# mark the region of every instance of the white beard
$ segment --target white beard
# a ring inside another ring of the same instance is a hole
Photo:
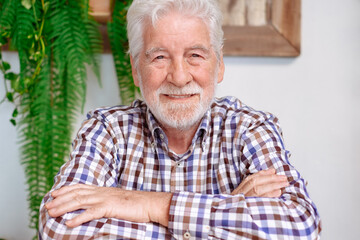
[[[161,85],[159,89],[149,98],[151,99],[146,99],[144,92],[144,88],[142,83],[142,79],[139,79],[140,89],[144,97],[146,103],[152,113],[159,122],[166,127],[174,128],[183,131],[187,130],[197,124],[198,124],[201,119],[209,108],[213,101],[215,93],[215,84],[213,93],[209,96],[205,98],[203,90],[196,82],[192,82],[182,88],[179,88],[173,85],[169,84],[165,84]],[[187,104],[183,104],[175,103],[170,101],[166,103],[160,101],[160,96],[163,94],[171,95],[173,94],[178,95],[182,95],[197,94],[199,97],[199,102],[197,103],[192,102]]]

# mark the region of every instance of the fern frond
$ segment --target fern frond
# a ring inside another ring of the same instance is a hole
[[[33,11],[29,9],[27,9],[22,6],[19,0],[16,7],[16,20],[12,35],[12,40],[11,45],[18,51],[20,63],[20,70],[21,82],[24,82],[26,77],[31,77],[35,69],[36,63],[30,60],[30,56],[32,53],[28,50],[33,48],[34,42],[34,35],[36,31],[36,20],[34,16]]]
[[[15,0],[3,0],[1,5],[0,24],[0,42],[3,46],[6,42],[7,44],[7,39],[11,36],[12,30],[13,27],[15,22],[16,12],[17,1]]]
[[[100,71],[100,60],[99,56],[103,51],[103,43],[101,34],[99,30],[99,28],[100,24],[95,21],[93,15],[92,17],[89,13],[90,10],[89,5],[89,0],[81,0],[81,5],[83,10],[82,13],[82,19],[84,19],[85,27],[85,31],[87,35],[88,43],[90,47],[86,50],[89,56],[91,61],[89,63],[96,76],[98,80],[99,85],[101,86]]]
[[[21,143],[22,143],[22,163],[24,166],[27,179],[28,191],[29,192],[28,197],[30,212],[30,227],[37,229],[38,223],[38,217],[39,205],[42,198],[52,185],[52,181],[48,180],[53,177],[53,166],[51,161],[53,153],[52,142],[52,121],[51,94],[50,87],[51,83],[50,79],[50,61],[47,56],[42,63],[42,67],[39,75],[37,79],[37,83],[29,92],[24,95],[20,106],[24,114],[19,126]]]
[[[116,1],[113,12],[112,21],[108,23],[108,32],[110,40],[111,48],[113,55],[115,67],[117,75],[121,98],[122,104],[130,104],[135,98],[138,88],[134,85],[132,77],[131,70],[130,58],[127,53],[128,45],[126,25],[126,16],[127,10],[130,5],[132,1]]]
[[[86,20],[85,30],[89,41],[88,43],[90,47],[87,50],[87,54],[91,57],[89,63],[98,80],[99,85],[101,86],[100,67],[100,55],[103,51],[103,43],[101,34],[99,30],[99,25],[96,21],[91,18],[90,18]]]
[[[78,6],[76,6],[76,1],[70,1],[72,4],[62,6],[62,8],[55,9],[49,20],[52,27],[53,31],[50,37],[54,51],[54,60],[56,65],[59,69],[59,73],[63,78],[65,88],[63,93],[64,93],[66,101],[65,105],[69,107],[70,115],[72,115],[78,110],[79,102],[80,100],[81,104],[83,110],[85,100],[86,86],[85,82],[86,78],[86,68],[85,63],[89,63],[91,61],[88,57],[86,50],[90,47],[86,39],[86,35],[84,22],[81,21],[81,13]]]

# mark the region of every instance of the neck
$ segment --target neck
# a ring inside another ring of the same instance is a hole
[[[171,128],[163,127],[163,129],[165,133],[168,138],[168,143],[169,149],[170,149],[176,153],[179,154],[185,153],[188,149],[190,145],[198,127],[199,123],[198,123],[186,130],[182,130]]]

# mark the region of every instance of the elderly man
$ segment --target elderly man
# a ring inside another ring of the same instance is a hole
[[[144,101],[137,100],[132,105],[98,109],[90,113],[77,134],[70,159],[61,169],[50,192],[45,196],[41,206],[41,214],[39,228],[40,236],[44,239],[237,239],[275,239],[319,238],[320,220],[315,206],[306,191],[304,181],[288,160],[288,152],[284,146],[278,122],[274,115],[254,110],[232,97],[214,99],[216,85],[223,80],[224,66],[222,57],[223,35],[221,27],[221,15],[215,0],[135,0],[128,12],[128,32],[133,76],[135,84],[140,87]]]

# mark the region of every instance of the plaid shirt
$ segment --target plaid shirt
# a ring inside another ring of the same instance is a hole
[[[55,218],[50,218],[44,206],[52,197],[48,194],[44,197],[40,212],[40,235],[44,239],[196,239],[317,239],[321,230],[319,215],[305,188],[305,182],[297,171],[288,161],[289,153],[284,147],[281,131],[277,119],[271,114],[253,110],[235,98],[228,97],[215,100],[210,109],[203,118],[187,152],[179,156],[169,149],[167,137],[143,101],[136,100],[132,106],[120,106],[96,110],[90,113],[80,129],[74,142],[70,160],[61,169],[55,180],[54,190],[66,185],[79,183],[110,187],[117,187],[130,190],[173,192],[170,209],[168,228],[154,223],[135,223],[113,218],[105,218],[91,221],[75,228],[67,228],[64,223],[84,210],[80,210]],[[229,195],[247,176],[270,167],[275,168],[278,174],[286,175],[290,183],[280,198],[245,197],[243,194]]]

